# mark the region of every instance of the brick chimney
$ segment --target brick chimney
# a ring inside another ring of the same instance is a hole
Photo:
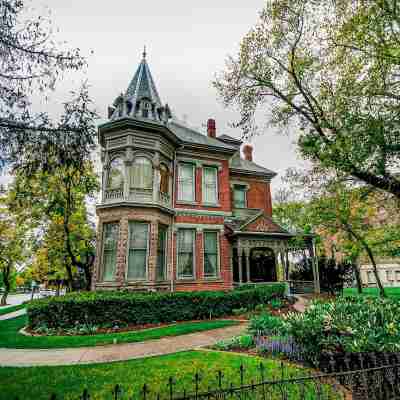
[[[216,124],[214,119],[208,119],[207,124],[207,133],[208,137],[216,138]]]
[[[242,152],[243,150],[244,159],[248,161],[253,161],[253,149],[252,145],[248,144],[245,144],[243,147]]]

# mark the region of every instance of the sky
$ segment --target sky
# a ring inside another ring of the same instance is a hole
[[[217,136],[224,133],[240,138],[241,131],[230,128],[229,124],[238,118],[238,112],[224,108],[211,84],[215,74],[223,70],[226,57],[237,53],[241,39],[256,22],[264,0],[206,0],[198,1],[188,0],[150,1],[120,0],[116,1],[94,0],[30,0],[31,13],[50,13],[53,26],[58,29],[54,34],[57,40],[67,42],[68,47],[78,47],[87,58],[89,65],[84,77],[80,74],[70,75],[60,83],[50,102],[43,106],[49,111],[59,110],[61,102],[71,89],[77,88],[82,78],[87,80],[91,87],[90,92],[98,112],[105,121],[107,108],[120,92],[125,91],[141,60],[144,44],[147,50],[147,60],[162,101],[168,103],[176,117],[205,132],[205,124],[208,118],[215,118],[217,127]],[[299,166],[300,161],[296,156],[294,136],[267,130],[251,141],[254,147],[254,161],[281,174],[289,167]],[[280,186],[279,176],[271,183],[274,191]]]

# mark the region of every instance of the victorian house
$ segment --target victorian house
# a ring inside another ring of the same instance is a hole
[[[98,225],[98,241],[95,274],[93,284],[95,289],[170,290],[200,290],[229,289],[246,282],[269,282],[286,279],[288,267],[288,240],[292,235],[272,221],[272,210],[270,184],[276,173],[253,162],[253,147],[225,134],[217,134],[215,120],[208,119],[206,135],[196,131],[175,120],[167,104],[162,103],[144,54],[143,58],[125,93],[120,95],[109,109],[108,115],[109,121],[99,126],[98,136],[102,151],[102,185],[101,202],[97,205]]]

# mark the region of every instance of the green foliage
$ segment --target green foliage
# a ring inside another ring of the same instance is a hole
[[[313,302],[303,314],[290,314],[286,319],[287,331],[304,350],[305,354],[315,361],[324,352],[383,352],[400,351],[400,302],[381,298],[357,297],[342,298],[329,302]]]
[[[247,308],[243,307],[240,308],[236,309],[234,309],[232,310],[232,314],[236,316],[244,314],[247,312]]]
[[[253,348],[255,344],[254,341],[253,336],[249,335],[242,335],[240,336],[236,336],[230,339],[222,340],[218,341],[213,347],[215,349],[225,351],[235,349],[248,349]]]
[[[277,310],[275,309],[280,309],[283,305],[283,303],[281,299],[277,298],[273,298],[269,303],[272,309]]]
[[[267,313],[265,313],[258,316],[254,316],[249,323],[248,332],[254,336],[259,335],[275,335],[278,333],[283,334],[286,326],[284,321],[280,318]]]
[[[283,296],[285,289],[285,285],[280,283],[249,290],[222,292],[224,291],[206,292],[184,292],[141,294],[126,292],[109,292],[75,293],[64,296],[37,300],[30,302],[27,309],[29,320],[29,326],[33,328],[43,324],[49,328],[69,328],[79,324],[88,324],[100,326],[111,323],[120,324],[140,324],[192,320],[215,318],[230,315],[233,309],[243,308],[252,309],[258,304],[268,302],[272,297]]]

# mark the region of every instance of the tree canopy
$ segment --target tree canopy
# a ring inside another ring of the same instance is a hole
[[[258,23],[242,40],[238,56],[228,58],[225,70],[214,83],[227,106],[237,106],[242,116],[235,126],[242,126],[245,138],[258,131],[254,117],[264,112],[270,125],[283,129],[296,130],[298,134],[298,146],[303,157],[322,168],[331,169],[354,177],[370,185],[400,197],[400,181],[395,169],[399,161],[400,141],[399,129],[400,113],[400,3],[395,0],[320,0],[267,0]]]

